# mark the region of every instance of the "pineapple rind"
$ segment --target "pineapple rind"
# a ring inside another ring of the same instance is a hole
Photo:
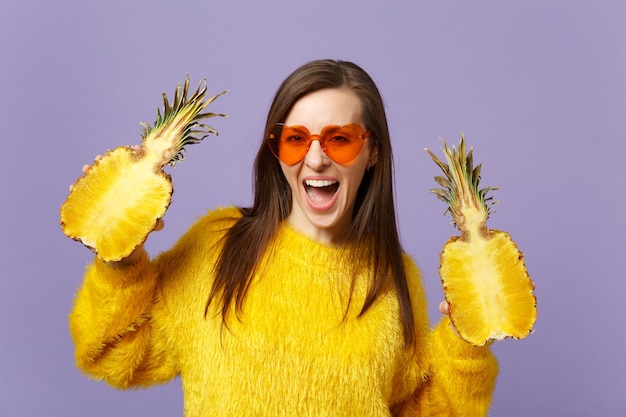
[[[85,175],[77,180],[61,209],[61,224],[63,232],[69,237],[79,241],[96,252],[101,259],[107,261],[117,261],[129,255],[138,246],[143,243],[160,218],[164,215],[170,203],[173,190],[169,175],[161,171],[156,173],[146,166],[150,161],[143,159],[137,159],[131,147],[120,147],[106,153],[103,158],[93,164]]]
[[[533,293],[534,286],[528,275],[522,255],[508,233],[492,230],[487,238],[474,238],[469,242],[459,238],[452,238],[445,246],[441,255],[440,274],[446,298],[450,306],[450,317],[461,338],[472,344],[481,346],[492,340],[501,340],[505,338],[522,339],[531,333],[536,319],[536,299]]]

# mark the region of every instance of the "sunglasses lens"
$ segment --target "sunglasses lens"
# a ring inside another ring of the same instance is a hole
[[[311,135],[304,126],[287,126],[277,123],[268,136],[268,145],[275,156],[284,163],[288,165],[293,165],[299,162],[306,156],[313,138],[319,139],[322,148],[329,158],[340,164],[347,164],[354,160],[361,150],[365,142],[363,137],[364,131],[358,124],[351,124],[343,126],[328,126],[323,129],[320,135]]]
[[[353,161],[358,155],[363,147],[365,141],[362,136],[364,132],[362,128],[357,124],[351,124],[338,127],[328,127],[323,130],[322,134],[325,151],[329,157],[339,164],[347,164]]]
[[[308,150],[310,140],[308,131],[302,128],[285,126],[281,124],[277,124],[268,137],[268,143],[271,150],[278,159],[289,165],[294,165],[304,158]]]

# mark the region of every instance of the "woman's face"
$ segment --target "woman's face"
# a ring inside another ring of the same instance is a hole
[[[280,162],[284,174],[292,190],[292,210],[288,218],[289,223],[298,230],[316,240],[331,243],[345,237],[350,225],[357,192],[368,164],[376,158],[375,149],[371,143],[372,139],[368,138],[365,144],[355,159],[347,164],[343,165],[333,161],[324,153],[318,140],[313,141],[304,159],[293,166]],[[340,126],[355,123],[367,129],[362,118],[361,103],[355,93],[348,89],[324,89],[309,94],[297,101],[285,121],[285,125],[290,126],[300,125],[306,127],[311,134],[319,134],[325,126],[334,125]]]

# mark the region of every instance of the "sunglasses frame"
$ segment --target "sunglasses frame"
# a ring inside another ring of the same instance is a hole
[[[362,133],[355,137],[364,141],[372,135],[372,130],[365,130],[359,123],[352,123],[344,125],[328,125],[322,128],[320,134],[311,134],[309,130],[305,126],[299,125],[288,126],[283,123],[276,123],[265,137],[268,142],[268,146],[276,158],[288,165],[294,165],[302,161],[306,156],[313,141],[318,140],[324,153],[329,158],[338,164],[345,165],[350,163],[356,158],[363,147],[364,143],[360,146],[358,152],[349,160],[336,160],[332,150],[330,152],[326,144],[329,139],[333,139],[326,133],[330,128],[339,131],[345,128],[358,128]],[[307,142],[301,157],[296,160],[292,159],[286,160],[280,158],[278,148],[275,149],[274,143],[279,140],[284,128],[296,129],[306,134]],[[347,139],[353,139],[352,135]],[[277,134],[277,129],[281,130]],[[350,142],[356,142],[352,140]]]

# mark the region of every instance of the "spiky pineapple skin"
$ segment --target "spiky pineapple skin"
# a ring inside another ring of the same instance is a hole
[[[536,319],[536,299],[533,293],[534,285],[529,278],[523,255],[507,232],[496,230],[489,230],[484,237],[475,236],[469,241],[459,236],[452,237],[445,245],[440,257],[440,267],[439,271],[446,300],[449,304],[451,320],[460,336],[472,345],[481,346],[491,341],[509,338],[522,339],[530,334]]]
[[[149,168],[132,147],[124,146],[108,152],[91,166],[84,176],[77,180],[61,208],[61,228],[68,237],[81,242],[95,252],[104,261],[117,261],[131,254],[136,247],[143,243],[158,221],[165,213],[170,203],[173,190],[170,176],[163,171],[155,171]]]

